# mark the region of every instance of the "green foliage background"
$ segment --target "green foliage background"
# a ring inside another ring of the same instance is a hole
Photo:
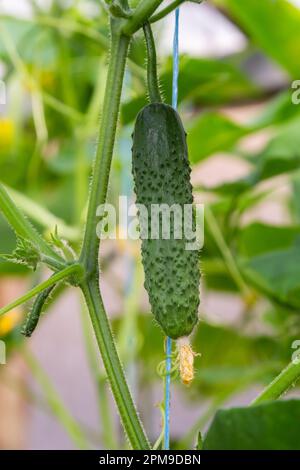
[[[203,355],[196,360],[197,371],[194,386],[185,390],[176,382],[187,401],[204,397],[208,404],[195,426],[174,443],[175,447],[191,446],[217,408],[241,391],[266,385],[291,359],[293,339],[300,338],[300,203],[300,106],[292,103],[292,81],[300,77],[300,10],[286,0],[215,0],[208,3],[232,21],[246,36],[246,46],[242,52],[216,59],[183,56],[180,61],[179,108],[187,129],[190,158],[195,170],[206,160],[221,152],[248,164],[250,168],[245,176],[211,187],[203,183],[195,187],[196,198],[206,203],[205,243],[201,259],[203,297],[213,294],[232,295],[240,301],[243,313],[238,324],[224,326],[210,321],[209,312],[201,311],[203,319],[193,341],[193,348]],[[75,249],[79,246],[85,215],[89,180],[107,67],[107,49],[108,41],[107,14],[99,1],[74,2],[70,7],[57,0],[53,0],[49,9],[39,8],[32,1],[34,16],[29,20],[0,15],[0,58],[5,70],[4,80],[9,91],[10,99],[0,120],[0,179],[10,188],[19,205],[47,236],[58,225],[61,235],[69,240]],[[250,449],[300,449],[300,441],[296,428],[299,414],[299,400],[295,400],[218,412],[203,444],[205,449]],[[143,389],[157,381],[156,365],[163,359],[162,336],[148,312],[141,312],[137,300],[140,290],[133,287],[126,300],[124,310],[114,324],[123,362],[139,365],[139,387]],[[143,40],[139,35],[132,45],[123,95],[118,137],[110,186],[110,200],[115,201],[122,188],[123,177],[130,167],[128,156],[130,135],[137,112],[147,101],[144,65],[145,53]],[[273,200],[278,189],[283,186],[288,189],[279,201],[286,215],[284,223],[274,225],[258,220],[247,223],[248,216],[265,201]],[[266,75],[264,81],[258,80],[255,60],[258,56],[266,68],[268,61],[284,73],[281,86],[272,87]],[[160,58],[161,85],[167,102],[171,101],[172,58]],[[1,252],[12,252],[15,246],[15,238],[7,223],[0,219]],[[246,122],[233,119],[227,109],[258,105],[254,117]],[[263,132],[270,137],[257,153],[245,149],[245,138]],[[0,264],[1,276],[29,274],[27,270],[3,259]],[[12,350],[22,341],[17,327],[6,336]],[[94,4],[92,16],[83,14],[79,3]],[[129,330],[137,339],[132,349],[126,342]],[[142,285],[142,275],[136,259],[137,285]],[[159,26],[156,33],[159,44]]]

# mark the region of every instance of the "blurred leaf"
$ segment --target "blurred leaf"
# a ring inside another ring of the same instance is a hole
[[[286,345],[282,346],[272,338],[264,336],[251,337],[243,335],[231,328],[214,325],[201,321],[193,338],[193,348],[195,352],[201,354],[195,360],[196,373],[193,385],[189,390],[189,396],[196,398],[200,393],[210,397],[223,395],[225,393],[230,394],[251,384],[271,380],[279,371],[287,359],[288,349]],[[144,365],[140,369],[142,376],[140,380],[144,384],[159,378],[156,371],[159,363],[164,359],[163,340],[163,334],[158,326],[153,320],[153,315],[139,315],[139,330],[141,334],[141,348],[138,355],[139,359]],[[118,324],[114,323],[114,328],[118,329]]]
[[[273,125],[283,124],[292,119],[299,116],[300,110],[300,106],[295,105],[292,101],[291,90],[286,90],[278,94],[267,103],[263,110],[261,114],[254,119],[251,123],[256,129],[261,129]]]
[[[4,26],[9,35],[14,38],[15,45],[21,44],[26,36],[32,29],[32,25],[27,23],[18,21],[18,20],[11,17],[7,17],[0,15],[1,26]],[[7,60],[8,57],[6,47],[2,40],[0,42],[0,58]]]
[[[9,226],[4,219],[2,215],[0,215],[0,222],[1,244],[1,253],[12,253],[16,246],[16,239],[15,235],[13,231]],[[0,252],[0,275],[7,275],[14,274],[21,275],[29,273],[31,271],[23,265],[13,263],[9,261],[2,257]]]
[[[229,57],[222,60],[200,58],[202,59],[184,56],[180,58],[180,69],[178,81],[179,96],[178,94],[179,103],[189,98],[193,103],[201,105],[219,105],[238,100],[256,98],[262,93],[246,76],[243,72],[229,62]],[[161,82],[165,97],[167,103],[172,103],[172,73],[173,63],[170,58],[165,66],[165,70],[161,75]],[[231,60],[235,56],[229,56]]]
[[[198,435],[197,444],[196,449],[198,450],[202,450],[203,448],[203,441],[201,432],[199,432]]]
[[[295,217],[295,221],[296,223],[300,223],[300,174],[296,173],[291,180],[292,188],[291,204],[294,217]]]
[[[259,406],[246,408],[236,408],[218,411],[205,437],[203,445],[203,449],[208,450],[300,450],[300,444],[298,427],[298,423],[300,419],[300,401],[296,400],[290,400],[263,404]]]
[[[217,4],[227,7],[234,17],[250,35],[254,42],[258,44],[266,53],[285,68],[293,77],[298,78],[300,67],[300,58],[299,54],[300,46],[300,38],[299,34],[300,26],[300,12],[298,8],[286,0],[216,0]]]
[[[298,237],[295,243],[292,247],[276,251],[271,251],[254,257],[242,264],[243,273],[253,285],[278,301],[296,308],[300,308],[300,241]]]
[[[238,235],[238,247],[240,256],[248,258],[254,257],[265,253],[288,248],[294,244],[300,232],[300,227],[292,226],[274,226],[256,222],[242,228]]]
[[[223,260],[219,258],[215,258],[211,255],[212,256],[206,256],[206,251],[205,249],[202,255],[200,267],[201,271],[204,275],[203,278],[203,282],[209,289],[221,291],[237,292],[238,288],[229,273]]]
[[[135,120],[139,112],[144,106],[148,104],[147,98],[144,94],[143,96],[139,96],[129,101],[124,103],[121,107],[121,120],[123,125],[127,125]]]
[[[264,380],[267,375],[272,377],[281,359],[280,348],[272,338],[268,338],[264,336],[252,337],[248,337],[228,327],[213,325],[201,322],[195,336],[193,343],[194,350],[201,353],[201,357],[196,362],[196,368],[195,387],[201,388],[201,393],[214,394],[237,388],[242,388],[258,381]]]
[[[269,143],[262,153],[258,156],[258,165],[259,179],[265,179],[289,171],[293,170],[298,168],[300,163],[300,135],[299,131],[300,121],[299,119],[294,119],[288,124],[280,128],[273,139]]]
[[[238,140],[247,134],[250,130],[235,123],[224,115],[212,112],[206,112],[193,122],[191,126],[188,130],[188,137],[187,135],[189,149],[190,159],[192,163],[197,163],[215,152],[227,150]]]
[[[236,67],[228,62],[232,57],[223,60],[191,58],[184,56],[180,58],[180,67],[178,88],[179,90],[178,102],[180,103],[186,100],[190,100],[196,105],[206,106],[207,105],[218,105],[256,98],[261,95],[261,91]],[[136,96],[123,104],[121,110],[121,117],[123,124],[127,124],[133,121],[136,117],[139,111],[147,103],[146,94],[146,87],[142,95]],[[170,104],[172,100],[172,60],[168,58],[168,61],[164,64],[162,73],[160,75],[164,101]]]
[[[228,183],[221,184],[209,189],[224,195],[236,195],[254,187],[258,183],[263,180],[268,179],[281,174],[290,172],[298,169],[300,164],[300,135],[299,131],[300,121],[298,117],[285,124],[280,126],[274,138],[270,140],[263,151],[252,157],[247,159],[254,164],[254,170],[245,177]]]

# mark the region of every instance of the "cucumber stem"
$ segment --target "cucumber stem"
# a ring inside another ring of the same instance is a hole
[[[150,24],[151,23],[147,22],[143,25],[143,29],[145,37],[147,50],[147,81],[150,99],[151,103],[160,102],[162,101],[159,89],[157,69],[157,62],[155,44]]]

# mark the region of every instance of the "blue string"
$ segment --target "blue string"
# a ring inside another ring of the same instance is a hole
[[[165,451],[170,449],[170,394],[171,374],[170,376],[171,368],[171,363],[172,341],[168,336],[166,342],[166,374],[165,397],[165,424],[164,447]],[[177,8],[175,12],[175,26],[173,42],[173,70],[172,93],[172,105],[174,109],[177,109],[178,97],[178,86],[179,64],[179,49],[178,45],[179,41],[179,8]]]
[[[173,42],[173,71],[172,94],[172,104],[173,108],[177,109],[178,97],[178,86],[179,64],[179,8],[177,8],[175,12],[175,26]]]

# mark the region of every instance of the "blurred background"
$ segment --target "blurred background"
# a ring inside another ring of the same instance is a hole
[[[218,407],[245,405],[291,360],[293,340],[300,339],[300,253],[299,249],[300,205],[300,107],[295,100],[297,84],[292,87],[293,80],[300,79],[300,0],[211,0],[201,4],[186,2],[180,7],[180,48],[179,109],[187,130],[196,202],[205,203],[205,242],[201,257],[202,284],[201,289],[200,325],[193,339],[193,349],[200,354],[196,359],[196,378],[191,388],[184,387],[177,378],[172,384],[171,435],[173,448],[192,447],[199,430],[204,431]],[[0,0],[0,78],[6,85],[6,104],[0,104],[0,177],[19,206],[47,238],[58,227],[60,235],[78,250],[85,218],[90,171],[95,150],[107,68],[108,22],[106,10],[100,0]],[[19,333],[28,305],[0,318],[0,337],[7,346],[7,365],[0,365],[0,449],[27,449],[118,448],[126,446],[82,300],[77,291],[61,289],[52,299],[33,338],[25,341]],[[119,350],[133,393],[151,440],[155,441],[161,430],[160,402],[163,396],[163,383],[156,370],[164,355],[163,335],[151,316],[143,281],[138,241],[104,241],[101,282],[105,305],[110,316]],[[120,193],[134,200],[131,175],[131,134],[136,113],[146,102],[145,71],[145,49],[142,35],[136,35],[131,47],[123,93],[119,126],[109,190],[109,202],[116,202]],[[33,273],[2,258],[0,262],[0,305],[4,305],[47,276],[44,269]],[[173,14],[154,25],[162,89],[166,102],[171,103]],[[16,243],[14,234],[4,220],[0,217],[1,253],[12,253]],[[289,395],[300,396],[296,387]]]

